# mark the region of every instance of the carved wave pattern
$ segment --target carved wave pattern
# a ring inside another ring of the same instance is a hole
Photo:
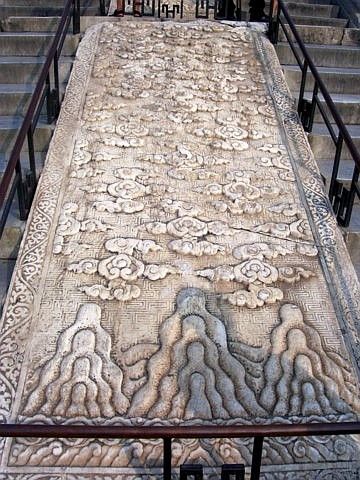
[[[101,310],[96,304],[86,304],[81,307],[74,323],[59,336],[55,355],[40,368],[37,385],[30,393],[24,407],[26,421],[45,422],[69,419],[74,422],[92,418],[95,423],[103,418],[122,423],[125,416],[132,422],[159,422],[246,422],[290,418],[355,418],[352,412],[360,412],[357,391],[345,362],[338,356],[324,349],[321,338],[315,329],[305,322],[301,311],[295,304],[284,304],[279,311],[279,322],[271,332],[271,349],[256,348],[240,342],[229,343],[224,321],[207,311],[205,294],[200,289],[186,288],[178,294],[176,311],[160,326],[159,345],[138,344],[125,351],[118,366],[111,358],[111,338],[101,326]],[[12,451],[12,463],[17,465],[36,464],[40,465],[103,466],[157,466],[161,460],[162,442],[129,441],[125,442],[71,441],[18,440]],[[265,462],[285,463],[339,459],[351,460],[357,451],[355,442],[334,438],[325,440],[323,444],[316,439],[306,441],[289,439],[267,441]],[[181,463],[184,459],[201,458],[211,465],[221,461],[249,461],[251,454],[251,442],[228,440],[218,443],[210,440],[199,441],[195,440],[175,443],[175,461]]]

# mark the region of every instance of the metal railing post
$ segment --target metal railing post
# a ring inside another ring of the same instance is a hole
[[[278,43],[279,23],[279,10],[278,1],[276,0],[271,0],[270,9],[269,21],[268,36],[272,44],[274,44],[274,45]]]
[[[46,82],[45,80],[46,86],[46,106],[47,120],[49,124],[52,123],[53,119],[52,103],[51,98],[51,89],[50,78],[50,74],[48,73],[46,77]]]
[[[338,218],[339,223],[344,227],[348,227],[350,222],[353,208],[355,199],[355,195],[359,195],[359,189],[358,185],[359,177],[359,169],[355,166],[352,178],[350,189],[346,197],[346,204],[344,205],[345,213],[345,218]]]
[[[317,105],[318,93],[319,88],[317,82],[315,82],[312,98],[310,110],[308,119],[307,124],[305,130],[309,134],[312,130],[314,121],[316,106]]]
[[[55,88],[53,92],[54,112],[54,117],[57,118],[59,114],[60,108],[60,92],[59,79],[58,58],[58,50],[56,50],[54,57],[54,82]]]
[[[171,480],[171,438],[163,438],[163,479],[166,480]]]
[[[329,190],[329,198],[332,204],[335,193],[335,188],[337,181],[337,179],[339,168],[341,157],[343,142],[343,137],[340,131],[339,133],[336,145],[336,150],[333,167],[332,172],[331,180]]]
[[[308,66],[306,59],[305,58],[303,64],[301,68],[302,74],[300,89],[299,93],[298,106],[298,111],[299,115],[301,114],[303,107],[304,94],[305,90],[307,76]]]
[[[26,200],[28,200],[27,204],[27,208],[30,209],[31,203],[32,198],[35,191],[36,181],[37,180],[36,169],[35,152],[34,143],[33,130],[32,124],[28,131],[28,154],[29,158],[30,174],[26,176],[29,183],[30,197]]]
[[[73,0],[73,34],[76,34],[80,33],[80,0]]]
[[[19,179],[17,186],[18,203],[19,211],[19,216],[20,220],[24,221],[27,217],[26,200],[26,192],[24,186],[22,174],[21,164],[20,161],[20,156],[17,161],[15,170],[17,175]]]
[[[261,465],[262,457],[262,449],[263,445],[264,437],[260,436],[254,438],[253,451],[252,457],[251,472],[250,480],[259,480],[260,476]]]

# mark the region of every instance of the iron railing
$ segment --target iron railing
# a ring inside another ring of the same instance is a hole
[[[345,422],[341,423],[278,424],[246,426],[242,425],[224,426],[215,425],[199,426],[117,426],[73,425],[69,426],[63,425],[8,424],[0,424],[0,437],[65,438],[114,439],[163,439],[163,480],[171,480],[172,468],[172,460],[171,451],[173,439],[232,438],[254,438],[250,480],[259,480],[260,476],[263,444],[265,438],[284,437],[298,437],[338,435],[349,435],[360,434],[360,422]]]
[[[137,16],[178,19],[184,19],[184,0],[174,0],[174,4],[166,0],[124,0],[124,6],[123,15],[132,15]],[[216,20],[241,20],[241,0],[195,0],[195,9],[192,13],[186,12],[187,19],[193,16],[196,19],[207,19],[212,18]]]
[[[25,220],[28,215],[37,184],[37,175],[35,157],[34,134],[45,103],[48,123],[52,123],[58,117],[61,101],[59,79],[59,60],[69,27],[72,20],[72,30],[74,34],[80,33],[80,0],[67,0],[52,43],[48,52],[22,124],[19,130],[6,167],[0,183],[0,239],[3,234],[10,210],[17,193],[20,220]],[[20,158],[26,141],[28,148],[28,173],[24,174]],[[100,0],[100,12],[105,14],[105,0]]]
[[[359,178],[360,164],[360,155],[345,124],[334,103],[293,21],[285,5],[283,0],[271,0],[269,24],[269,39],[274,44],[278,44],[279,28],[281,27],[302,73],[298,103],[298,111],[301,121],[306,132],[312,132],[316,107],[320,112],[335,147],[335,153],[329,189],[329,197],[339,224],[344,227],[349,226],[356,196],[360,198]],[[339,179],[339,170],[344,144],[346,146],[354,163],[352,173],[350,187],[346,187],[346,180]],[[304,98],[307,79],[307,75],[310,70],[313,77],[314,84],[311,101]],[[328,113],[321,101],[320,94],[327,107]]]

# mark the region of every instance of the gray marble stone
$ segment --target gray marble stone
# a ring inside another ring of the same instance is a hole
[[[81,43],[18,258],[1,325],[0,360],[0,413],[2,421],[133,425],[174,424],[232,424],[352,421],[359,417],[358,358],[359,285],[323,188],[308,142],[298,120],[273,47],[262,32],[213,22],[165,23],[135,22],[106,23],[90,29]],[[2,478],[32,478],[37,475],[83,479],[159,474],[162,458],[162,441],[30,440],[18,438],[2,444]],[[319,478],[356,478],[360,448],[357,439],[329,437],[302,439],[266,439],[263,471],[266,479]],[[250,462],[252,440],[175,441],[173,447],[173,465],[200,459],[211,468],[222,463]]]

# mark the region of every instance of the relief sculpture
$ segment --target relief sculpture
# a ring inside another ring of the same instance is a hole
[[[24,414],[30,416],[39,413],[48,416],[58,416],[67,418],[80,417],[92,418],[97,417],[109,418],[123,413],[127,410],[129,402],[122,392],[122,382],[123,374],[121,370],[112,360],[110,355],[111,347],[110,335],[100,325],[101,309],[97,304],[85,304],[79,310],[75,323],[62,333],[59,337],[54,355],[39,371],[39,381],[37,386],[30,394],[24,409]]]
[[[111,337],[101,325],[101,309],[95,304],[85,304],[79,308],[75,322],[60,334],[55,353],[39,370],[37,384],[29,394],[23,412],[25,416],[42,421],[48,418],[60,418],[85,421],[102,418],[120,422],[147,421],[155,420],[192,422],[197,421],[249,421],[254,418],[299,418],[304,415],[313,418],[330,418],[333,414],[349,415],[360,410],[356,387],[351,380],[349,369],[343,359],[325,349],[317,331],[306,323],[300,308],[293,304],[285,304],[280,307],[278,321],[270,336],[270,343],[267,347],[257,348],[240,341],[232,343],[223,319],[208,312],[206,295],[200,289],[188,288],[178,292],[174,314],[162,322],[159,334],[159,344],[137,344],[124,351],[118,366],[113,359]],[[24,464],[41,454],[40,465],[46,465],[49,459],[45,453],[54,443],[39,441],[31,448],[20,440],[14,451],[15,464]],[[110,451],[119,453],[119,443],[110,448],[111,441],[105,444],[94,442],[93,447],[99,448],[98,465],[105,465]],[[160,454],[155,444],[141,441],[141,461],[152,462]],[[239,448],[243,459],[249,446],[239,440],[230,440],[229,449]],[[285,442],[281,448],[291,456],[300,445]],[[64,464],[66,456],[61,441],[57,441],[60,464]],[[83,443],[72,443],[67,452],[77,452]],[[273,440],[269,440],[267,448],[271,459],[275,453],[272,449]],[[197,445],[208,456],[206,440]],[[84,453],[73,465],[84,465]],[[122,442],[125,449],[136,447],[129,442]],[[345,447],[354,453],[354,447],[351,443]],[[179,442],[179,448],[186,449],[186,443]],[[210,464],[215,460],[209,456]]]
[[[35,201],[3,317],[0,334],[0,413],[3,422],[99,425],[235,425],[350,421],[359,419],[360,407],[356,357],[358,338],[355,320],[360,288],[348,270],[348,255],[333,222],[323,223],[332,216],[304,134],[301,130],[272,47],[262,33],[243,26],[209,22],[180,23],[139,21],[105,22],[90,29],[82,40]],[[46,478],[130,480],[157,476],[162,463],[162,440],[47,439],[15,438],[0,443],[0,480]],[[359,458],[359,438],[319,437],[306,438],[269,438],[264,441],[263,474],[265,479],[325,478],[331,461],[333,478],[343,478]],[[175,439],[172,444],[173,465],[200,462],[211,467],[227,463],[251,463],[252,439]]]

